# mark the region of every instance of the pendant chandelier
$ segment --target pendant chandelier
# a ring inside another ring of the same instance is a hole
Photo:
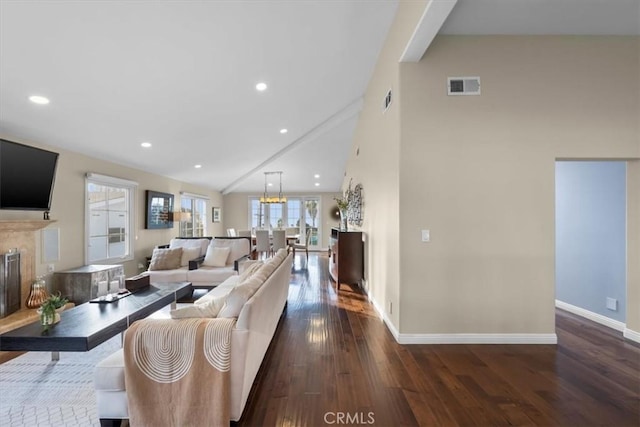
[[[265,172],[265,183],[264,194],[260,199],[260,203],[267,204],[282,204],[287,202],[286,198],[282,193],[282,171],[275,172]],[[276,173],[279,177],[279,191],[277,196],[269,194],[268,189],[268,176],[271,175],[276,175]]]

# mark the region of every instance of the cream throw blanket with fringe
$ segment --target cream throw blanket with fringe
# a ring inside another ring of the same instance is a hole
[[[231,332],[236,319],[216,318],[176,319],[146,319],[135,322],[126,332],[124,346],[125,379],[129,408],[130,423],[132,427],[147,426],[228,426],[230,418],[230,358]]]

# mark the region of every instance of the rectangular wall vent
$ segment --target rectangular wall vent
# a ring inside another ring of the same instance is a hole
[[[389,108],[391,104],[392,100],[392,92],[390,88],[386,95],[383,102],[383,113],[387,111]]]
[[[448,95],[480,95],[480,77],[448,77]]]

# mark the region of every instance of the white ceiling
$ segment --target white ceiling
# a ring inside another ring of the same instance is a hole
[[[338,191],[341,185],[352,137],[361,100],[395,12],[398,1],[148,1],[0,1],[0,134],[63,148],[218,190],[259,191],[264,188],[264,171],[282,170],[284,191]],[[48,106],[36,106],[26,99],[33,94],[45,95],[52,101]],[[254,87],[260,81],[267,82],[268,90],[259,94]],[[282,150],[284,154],[262,167],[263,162]],[[149,151],[139,147],[144,140],[154,144]],[[288,128],[288,134],[280,135],[280,128]]]
[[[441,29],[441,34],[474,35],[640,35],[640,0],[458,0],[457,4]]]
[[[86,2],[62,0],[32,1],[0,0],[0,135],[59,147],[226,192],[263,190],[265,171],[283,171],[283,187],[286,192],[339,191],[362,98],[397,6],[397,0],[287,1],[114,1]],[[459,0],[441,30],[448,34],[640,34],[640,0]],[[52,99],[48,106],[36,106],[26,99],[36,93]],[[259,94],[254,85],[262,80],[270,86]],[[144,140],[154,144],[148,151],[139,146]],[[288,128],[288,134],[279,134],[281,128]]]

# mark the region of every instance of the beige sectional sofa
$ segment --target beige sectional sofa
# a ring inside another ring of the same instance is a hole
[[[151,282],[178,282],[187,281],[191,282],[194,288],[212,288],[232,276],[237,275],[241,264],[249,259],[251,243],[250,238],[240,237],[232,238],[228,237],[178,238],[171,239],[170,243],[155,249],[147,273]],[[215,248],[229,250],[224,263],[209,263],[207,257]],[[162,262],[155,262],[161,255],[169,255],[177,257],[166,264]]]
[[[237,321],[231,333],[230,404],[230,417],[232,421],[238,421],[242,415],[252,386],[263,359],[276,330],[281,315],[286,305],[290,281],[293,255],[281,249],[276,255],[258,268],[251,267],[252,275],[247,278],[235,275],[230,277],[205,295],[188,309],[198,311],[197,307],[207,306],[208,301],[232,294],[233,289],[239,290],[244,285],[259,283],[256,291],[240,306]],[[125,388],[125,375],[123,350],[121,349],[98,364],[96,368],[94,382],[96,391],[98,414],[102,425],[113,425],[112,423],[129,417],[127,396]],[[218,317],[223,317],[222,313],[227,309],[226,304],[233,298],[228,298]],[[258,261],[250,261],[245,266],[249,266]],[[236,291],[235,296],[243,293]],[[180,322],[180,318],[173,321]]]

